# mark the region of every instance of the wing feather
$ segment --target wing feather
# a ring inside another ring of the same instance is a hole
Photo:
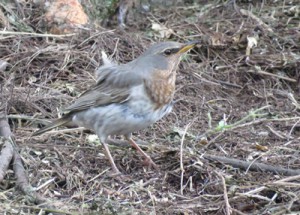
[[[139,73],[134,73],[132,69],[131,70],[127,63],[126,65],[111,65],[109,66],[105,65],[99,68],[96,72],[97,83],[90,89],[86,91],[72,104],[63,110],[65,112],[75,112],[85,110],[89,108],[108,105],[114,103],[123,103],[129,100],[130,94],[130,88],[143,83],[143,80]]]

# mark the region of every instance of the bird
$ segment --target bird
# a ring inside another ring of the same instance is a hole
[[[114,161],[107,144],[108,137],[112,135],[123,135],[130,145],[136,149],[139,154],[143,157],[146,164],[157,169],[157,165],[152,161],[151,157],[140,148],[132,138],[132,132],[147,128],[148,127],[172,111],[175,89],[176,71],[180,62],[182,55],[197,45],[200,41],[195,41],[183,43],[170,41],[159,42],[149,47],[145,52],[135,59],[125,64],[118,64],[109,60],[105,54],[103,60],[104,64],[95,71],[96,83],[83,93],[69,106],[62,111],[65,115],[33,133],[32,136],[40,135],[54,128],[72,123],[93,130],[97,135],[104,149],[105,156],[110,163],[112,170],[116,175],[121,174]]]

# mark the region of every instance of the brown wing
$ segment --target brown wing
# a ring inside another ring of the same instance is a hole
[[[104,82],[118,88],[134,86],[142,83],[143,81],[144,70],[145,70],[144,66],[139,66],[137,61],[135,60],[131,62],[126,64],[120,65],[105,65],[99,68],[95,73],[97,79],[97,83],[101,83]]]
[[[143,83],[142,79],[139,75],[139,73],[135,73],[128,65],[122,65],[118,66],[109,66],[111,67],[104,66],[99,68],[96,73],[97,77],[97,83],[90,89],[85,92],[71,105],[63,110],[65,112],[69,112],[85,110],[91,107],[95,107],[107,105],[114,103],[122,103],[126,102],[129,98],[130,94],[130,88]]]

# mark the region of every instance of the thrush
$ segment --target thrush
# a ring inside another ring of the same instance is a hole
[[[116,174],[120,173],[113,159],[107,144],[107,138],[111,135],[124,135],[125,139],[132,145],[145,160],[148,165],[156,167],[155,163],[151,159],[135,142],[132,138],[132,132],[146,128],[157,121],[170,112],[172,108],[175,89],[176,71],[182,55],[195,46],[198,42],[181,43],[175,42],[161,42],[153,45],[140,56],[134,60],[126,64],[117,65],[104,58],[104,64],[96,71],[97,83],[86,91],[72,104],[63,111],[65,115],[37,131],[32,135],[38,135],[48,131],[56,127],[64,125],[71,122],[89,129],[94,130],[98,136],[113,170]]]

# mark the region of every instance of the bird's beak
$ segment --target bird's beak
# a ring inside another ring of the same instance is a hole
[[[201,42],[199,41],[191,41],[193,42],[189,42],[185,44],[181,47],[177,53],[181,54],[186,52],[193,48],[194,47]]]

